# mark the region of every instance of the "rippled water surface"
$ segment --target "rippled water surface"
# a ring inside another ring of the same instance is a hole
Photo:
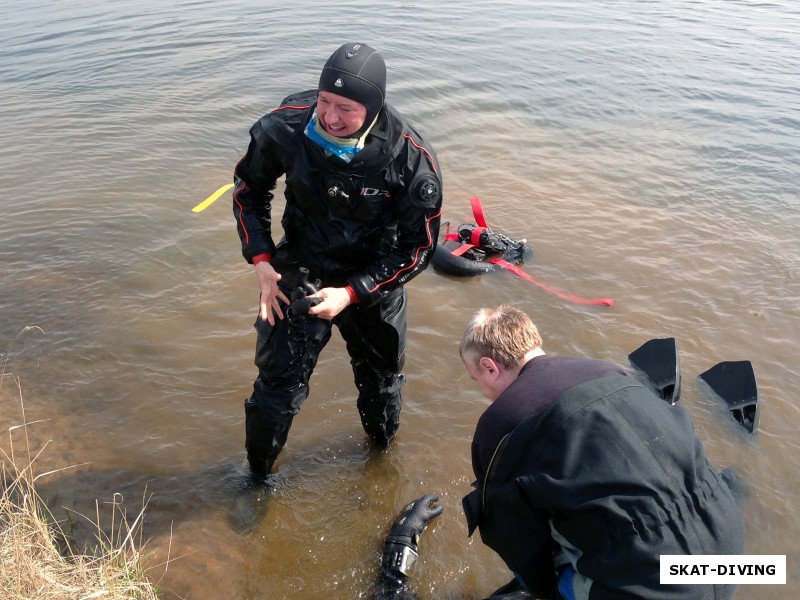
[[[73,467],[39,479],[42,493],[60,517],[69,509],[93,516],[120,492],[132,513],[149,497],[145,526],[153,570],[167,598],[368,598],[387,526],[401,505],[428,491],[438,492],[447,511],[423,539],[415,583],[421,598],[480,598],[509,578],[501,562],[476,539],[467,538],[459,501],[472,480],[468,449],[476,420],[487,405],[461,368],[456,346],[471,312],[483,305],[511,302],[534,315],[550,353],[599,357],[627,365],[627,354],[652,337],[677,338],[686,406],[714,464],[737,469],[747,484],[748,554],[787,554],[788,586],[743,586],[736,598],[791,598],[800,566],[798,352],[800,333],[800,7],[793,1],[660,0],[501,2],[305,2],[277,6],[245,1],[32,2],[0,4],[0,350],[4,366],[0,418],[4,430],[23,422],[21,395],[30,439],[39,472]],[[323,354],[278,470],[278,487],[272,499],[237,496],[237,476],[244,462],[242,401],[250,393],[257,289],[251,269],[241,258],[228,193],[201,213],[190,209],[231,179],[232,168],[247,147],[249,125],[291,92],[315,87],[320,67],[340,42],[363,40],[381,49],[389,69],[388,99],[424,131],[438,152],[445,179],[445,219],[455,225],[472,219],[468,198],[480,196],[490,225],[531,242],[535,255],[523,268],[544,285],[581,297],[612,297],[613,308],[575,304],[505,271],[462,280],[428,270],[407,286],[411,300],[404,411],[399,436],[388,453],[369,448],[355,410],[352,378],[342,341],[336,336]],[[697,374],[725,360],[751,360],[758,380],[761,414],[758,434],[749,436],[697,382]],[[91,539],[91,526],[73,516],[76,539]],[[7,436],[18,454],[26,447],[20,429]]]

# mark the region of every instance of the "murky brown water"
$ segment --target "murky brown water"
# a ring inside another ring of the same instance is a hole
[[[421,598],[478,598],[509,579],[500,560],[467,534],[459,502],[472,480],[468,448],[476,420],[487,405],[460,367],[456,346],[470,314],[480,306],[511,302],[534,315],[550,353],[599,357],[627,365],[627,355],[649,338],[671,336],[678,340],[683,376],[682,401],[716,465],[737,468],[747,483],[748,554],[787,554],[788,586],[746,586],[737,597],[763,600],[793,597],[800,558],[797,341],[800,336],[800,161],[796,51],[800,37],[800,16],[794,3],[718,2],[588,2],[580,10],[567,2],[485,4],[466,2],[453,9],[429,1],[383,6],[354,1],[332,8],[314,1],[306,10],[262,9],[242,0],[232,3],[83,3],[80,8],[52,10],[44,3],[23,12],[0,7],[0,126],[0,350],[5,372],[0,393],[3,430],[23,422],[15,376],[20,384],[28,432],[37,472],[65,469],[39,479],[41,492],[60,517],[68,509],[109,520],[108,504],[118,492],[133,515],[149,497],[144,528],[155,569],[167,599],[368,598],[387,526],[401,505],[429,491],[438,492],[447,511],[423,538],[415,582]],[[572,304],[505,271],[463,280],[428,270],[410,284],[409,341],[401,432],[389,452],[370,449],[358,421],[350,367],[337,334],[323,354],[279,467],[274,497],[241,499],[235,490],[244,459],[242,401],[250,393],[257,289],[250,269],[241,258],[227,194],[200,214],[191,208],[228,180],[245,146],[249,124],[291,91],[315,86],[319,66],[342,39],[363,38],[382,49],[390,70],[389,99],[425,130],[437,149],[445,177],[445,218],[455,224],[472,220],[468,199],[480,195],[490,225],[530,240],[536,255],[523,268],[540,281],[572,295],[615,298],[613,308]],[[696,376],[722,360],[752,360],[761,398],[760,431],[747,435],[699,385]],[[73,513],[72,531],[78,540],[91,539],[93,529]],[[25,447],[22,429],[8,435],[18,457]]]

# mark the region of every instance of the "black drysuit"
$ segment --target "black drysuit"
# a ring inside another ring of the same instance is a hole
[[[502,412],[504,407],[527,407],[530,413],[501,441],[476,491],[464,500],[471,532],[478,524],[483,542],[496,551],[536,597],[546,598],[555,593],[557,567],[571,565],[576,571],[573,590],[576,599],[721,600],[733,597],[735,587],[718,585],[660,585],[659,556],[667,554],[742,554],[744,545],[744,528],[741,513],[725,481],[707,460],[686,410],[663,401],[632,377],[615,373],[608,363],[575,358],[541,356],[532,359],[489,409]],[[483,438],[482,427],[492,427],[481,418],[474,438]],[[582,381],[569,381],[578,372]]]
[[[435,154],[419,133],[390,106],[385,104],[361,151],[349,164],[327,153],[303,133],[315,109],[317,91],[313,90],[286,98],[278,108],[261,118],[250,130],[251,140],[247,152],[235,168],[233,206],[244,257],[250,263],[257,255],[268,254],[273,267],[283,276],[279,284],[288,298],[298,283],[298,268],[309,269],[311,282],[317,280],[320,287],[350,287],[358,299],[333,319],[345,340],[358,390],[357,405],[365,431],[379,443],[388,444],[398,429],[406,336],[406,296],[403,285],[426,268],[436,246],[441,212],[442,182]],[[247,455],[254,473],[266,475],[285,444],[293,417],[308,394],[308,383],[320,352],[330,338],[331,322],[300,315],[269,323],[258,318],[255,325],[258,335],[255,362],[259,369],[252,396],[245,402]],[[285,176],[285,206],[282,218],[283,238],[277,245],[272,238],[273,192],[281,176]]]

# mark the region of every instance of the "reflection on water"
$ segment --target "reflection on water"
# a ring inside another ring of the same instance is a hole
[[[468,447],[475,423],[486,404],[460,366],[456,347],[468,318],[478,306],[512,302],[534,315],[550,353],[592,356],[626,364],[628,353],[654,337],[676,337],[684,376],[681,397],[713,462],[739,471],[747,487],[748,553],[787,554],[790,586],[798,554],[798,376],[800,225],[796,55],[800,33],[800,13],[794,4],[735,1],[583,3],[579,12],[571,2],[483,4],[401,3],[375,10],[372,2],[352,1],[332,15],[328,5],[267,9],[239,0],[229,3],[90,3],[54,11],[44,2],[21,11],[0,10],[0,84],[5,102],[0,115],[0,311],[0,359],[21,382],[25,414],[31,443],[40,472],[79,465],[39,480],[49,504],[92,515],[118,492],[133,512],[149,497],[145,528],[153,554],[154,574],[173,598],[369,598],[384,535],[397,509],[425,492],[438,492],[447,511],[424,536],[415,580],[422,598],[477,598],[509,579],[499,559],[467,535],[459,503],[472,481]],[[613,308],[573,304],[504,271],[462,280],[429,270],[410,283],[409,343],[401,431],[388,452],[369,447],[357,416],[351,370],[338,336],[323,353],[269,494],[243,491],[243,399],[250,393],[257,289],[250,268],[242,261],[227,194],[199,214],[190,209],[230,179],[253,121],[291,92],[314,86],[321,63],[344,38],[374,42],[389,64],[388,99],[421,126],[438,151],[445,178],[445,221],[473,221],[468,198],[480,195],[490,225],[531,242],[535,255],[523,268],[539,281],[576,296],[615,298]],[[696,376],[722,360],[752,360],[762,401],[759,433],[749,436],[702,387]],[[3,428],[22,423],[19,393],[6,376],[0,389]],[[763,600],[785,597],[788,587],[751,586],[738,595]],[[76,519],[74,535],[91,540],[89,526]],[[21,429],[10,434],[17,452],[25,447]]]

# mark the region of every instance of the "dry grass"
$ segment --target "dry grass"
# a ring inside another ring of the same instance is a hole
[[[28,441],[28,425],[25,420],[20,383],[13,375],[5,373],[5,365],[0,376],[0,392],[5,382],[13,381],[19,393],[23,424],[9,428],[9,443],[7,448],[0,447],[0,485],[2,493],[0,500],[0,587],[4,600],[81,600],[100,599],[127,600],[157,600],[156,589],[146,576],[141,535],[141,527],[145,504],[131,524],[118,497],[111,503],[111,527],[108,533],[101,528],[98,507],[96,520],[86,519],[92,523],[96,542],[89,548],[73,549],[61,524],[53,516],[35,489],[36,479],[52,473],[42,473],[35,477],[33,468],[38,454],[32,457]],[[24,436],[23,458],[14,454],[14,436]]]

